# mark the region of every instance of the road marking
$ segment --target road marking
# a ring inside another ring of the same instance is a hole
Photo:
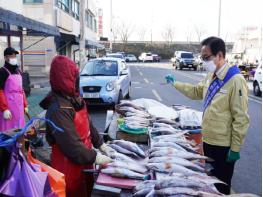
[[[148,85],[149,83],[149,82],[147,78],[144,78],[144,80]]]
[[[251,95],[249,95],[248,98],[250,101],[253,101],[259,104],[263,104],[261,103],[263,102],[258,99],[253,98],[253,96]]]
[[[155,89],[152,89],[152,91],[154,95],[157,99],[158,100],[161,102],[162,102],[162,99],[159,95]]]
[[[137,81],[133,81],[135,82],[132,82],[132,84],[139,84],[141,83]]]
[[[139,89],[143,87],[134,87],[135,89]]]
[[[142,76],[143,76],[143,74],[140,70],[139,74]]]

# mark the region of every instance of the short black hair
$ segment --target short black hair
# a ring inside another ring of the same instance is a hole
[[[209,37],[203,40],[201,43],[202,46],[208,46],[210,49],[213,55],[215,56],[219,53],[217,52],[221,52],[223,53],[223,57],[225,58],[226,52],[226,48],[225,43],[221,38],[212,36],[213,37]]]

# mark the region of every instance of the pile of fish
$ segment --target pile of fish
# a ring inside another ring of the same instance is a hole
[[[214,185],[216,183],[223,183],[214,178],[204,175],[192,174],[194,175],[185,175],[178,173],[174,173],[169,176],[165,178],[158,180],[148,180],[144,181],[137,185],[134,189],[134,196],[145,196],[149,197],[158,196],[199,196],[216,197],[221,195],[216,189]]]
[[[126,126],[132,129],[140,129],[150,127],[148,126],[152,125],[153,118],[152,117],[145,109],[141,107],[136,105],[130,101],[123,101],[117,106],[118,110],[122,112],[122,115]]]
[[[108,164],[106,168],[101,170],[102,173],[110,175],[114,177],[128,178],[133,179],[143,180],[147,175],[148,170],[145,165],[139,163],[138,161],[144,159],[146,156],[143,150],[135,143],[123,140],[114,140],[109,143],[109,146],[115,150],[115,152],[109,156],[114,160],[112,163]]]

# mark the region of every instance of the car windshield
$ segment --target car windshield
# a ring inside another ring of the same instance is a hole
[[[97,61],[92,61],[87,63],[81,73],[81,76],[117,76],[118,74],[118,65],[117,61],[107,60],[95,60]]]
[[[191,53],[182,53],[181,56],[181,58],[194,58],[193,54]]]
[[[152,54],[146,54],[146,56],[152,56]]]

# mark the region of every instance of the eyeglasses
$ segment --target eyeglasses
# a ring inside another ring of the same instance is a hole
[[[208,55],[210,56],[202,57],[201,56],[201,60],[204,61],[209,61],[213,55]]]

